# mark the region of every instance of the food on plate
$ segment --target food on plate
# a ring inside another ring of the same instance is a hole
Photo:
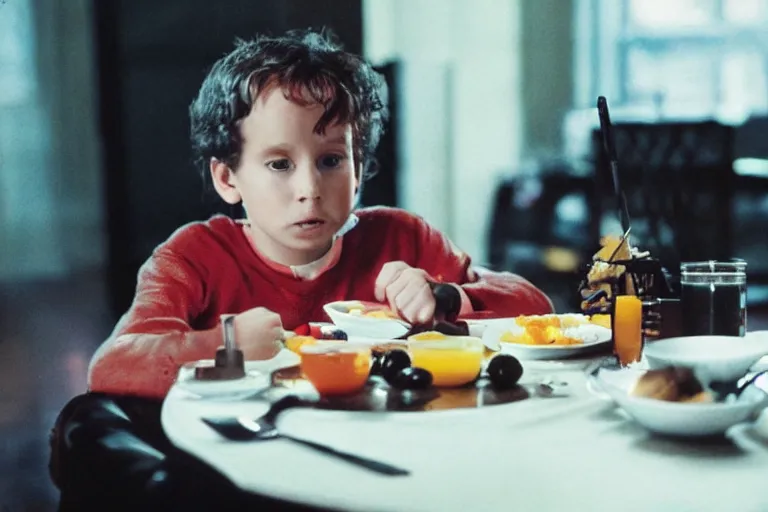
[[[584,343],[582,339],[566,335],[564,329],[585,324],[589,321],[580,315],[534,315],[516,317],[515,322],[518,326],[523,328],[522,332],[507,330],[501,334],[500,341],[510,343],[530,345],[576,345]]]
[[[347,313],[352,315],[383,319],[399,319],[399,316],[389,308],[383,305],[368,306],[361,303],[353,305],[347,308]]]
[[[298,354],[301,346],[316,343],[320,340],[333,342],[334,341],[340,342],[349,340],[346,332],[333,325],[328,325],[316,323],[310,323],[297,329],[298,334],[291,331],[285,331],[286,337],[283,342],[286,348]]]
[[[428,370],[417,367],[406,367],[399,371],[393,378],[391,384],[394,387],[403,390],[419,390],[429,388],[433,382],[433,376]]]
[[[631,392],[632,395],[642,397],[668,401],[676,401],[679,395],[677,382],[673,375],[668,374],[665,370],[651,370],[640,377]]]
[[[611,318],[609,314],[594,314],[589,317],[589,321],[590,323],[604,327],[611,330]]]
[[[495,388],[502,389],[508,389],[514,387],[520,379],[523,373],[523,368],[518,359],[511,355],[505,354],[499,354],[492,358],[487,367],[487,372],[490,382]]]
[[[515,323],[522,327],[527,327],[531,326],[540,328],[547,327],[567,328],[574,327],[588,323],[588,317],[583,315],[573,314],[558,315],[556,314],[548,314],[546,315],[522,315],[515,318]]]
[[[302,346],[306,345],[317,344],[317,339],[312,336],[294,336],[285,340],[284,343],[286,348],[297,354],[299,354]]]
[[[646,371],[638,380],[630,394],[636,396],[673,402],[692,403],[711,402],[715,400],[712,394],[705,390],[689,368],[677,367],[668,367],[662,369]]]
[[[556,327],[549,326],[545,328],[531,327],[526,327],[525,331],[521,333],[515,333],[511,331],[505,331],[500,338],[502,342],[529,345],[550,345],[557,346],[578,345],[584,342],[580,339],[564,335],[562,330]]]

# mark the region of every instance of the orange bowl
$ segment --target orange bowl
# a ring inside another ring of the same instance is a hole
[[[321,395],[332,396],[350,394],[358,391],[364,387],[369,376],[371,363],[371,352],[369,346],[350,343],[334,343],[318,342],[313,344],[305,344],[299,348],[301,359],[301,370],[304,375]]]

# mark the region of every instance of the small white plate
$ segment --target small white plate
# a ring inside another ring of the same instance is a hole
[[[200,398],[220,400],[237,400],[249,397],[259,391],[270,386],[269,380],[271,372],[283,368],[295,366],[300,363],[300,357],[291,351],[281,350],[274,358],[262,361],[245,361],[246,376],[238,379],[218,381],[203,381],[194,379],[194,369],[196,364],[212,365],[214,360],[203,360],[196,363],[188,363],[181,367],[175,386]]]
[[[269,376],[257,371],[252,370],[247,372],[245,376],[239,379],[216,381],[202,381],[192,378],[188,378],[177,382],[176,386],[185,391],[193,394],[200,398],[207,398],[223,400],[237,400],[252,395],[262,389],[265,389],[269,384]]]
[[[698,336],[671,338],[655,341],[646,345],[643,352],[652,370],[668,366],[682,366],[691,368],[698,379],[705,384],[714,381],[736,381],[742,377],[764,356],[768,355],[768,331],[754,331],[743,337],[717,336]]]
[[[640,425],[653,432],[660,434],[687,437],[708,436],[722,434],[735,425],[749,420],[751,415],[768,404],[768,395],[756,386],[751,386],[744,390],[738,399],[715,403],[681,403],[634,396],[630,394],[637,381],[647,370],[629,368],[619,369],[600,368],[591,384],[600,388],[592,391],[603,391],[629,416]]]
[[[412,327],[406,322],[398,319],[378,318],[367,316],[351,314],[347,311],[352,307],[365,307],[366,303],[359,301],[337,301],[325,305],[324,310],[334,324],[351,336],[380,339],[390,339],[397,338],[405,334]]]
[[[549,360],[562,359],[589,354],[609,346],[611,342],[611,330],[599,325],[588,323],[571,327],[564,328],[563,332],[568,336],[582,339],[584,343],[577,345],[529,345],[499,341],[504,332],[510,332],[521,335],[525,330],[517,324],[514,318],[506,318],[480,321],[485,324],[482,334],[482,338],[486,346],[501,345],[501,351],[525,360]],[[580,315],[561,315],[575,317]]]

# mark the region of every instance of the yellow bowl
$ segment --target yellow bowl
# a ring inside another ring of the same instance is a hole
[[[465,336],[447,336],[443,339],[431,340],[408,339],[407,348],[413,366],[428,370],[433,375],[433,385],[443,387],[458,387],[474,381],[480,372],[484,356],[485,346],[480,338]]]

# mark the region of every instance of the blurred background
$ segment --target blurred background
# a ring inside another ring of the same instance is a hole
[[[348,49],[368,57],[387,78],[392,121],[378,152],[380,173],[364,187],[363,203],[399,206],[420,214],[446,233],[479,264],[524,275],[551,295],[559,311],[576,311],[581,270],[598,248],[601,234],[620,234],[609,176],[595,131],[598,125],[595,103],[598,94],[608,97],[636,244],[658,256],[673,273],[689,259],[742,258],[748,261],[750,311],[760,312],[768,295],[768,0],[218,0],[0,0],[0,510],[55,510],[57,494],[47,475],[47,433],[61,408],[73,396],[84,392],[88,359],[131,302],[138,266],[179,226],[226,209],[205,196],[189,151],[187,109],[211,63],[231,49],[235,38],[296,28],[331,28]]]

